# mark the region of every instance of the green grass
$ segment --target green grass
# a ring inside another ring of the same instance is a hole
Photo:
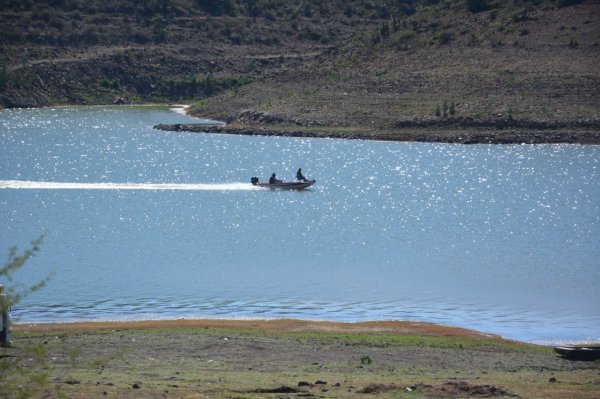
[[[323,344],[327,344],[340,343],[346,345],[384,348],[385,347],[420,347],[443,348],[457,348],[474,349],[479,348],[483,349],[488,348],[523,351],[548,352],[552,352],[551,348],[499,340],[489,339],[476,339],[428,336],[416,335],[391,335],[357,334],[317,333],[286,333],[295,339],[317,341]]]
[[[458,348],[471,349],[498,349],[511,350],[523,352],[552,353],[553,348],[498,339],[481,338],[481,339],[431,336],[421,335],[405,335],[349,333],[314,332],[275,332],[250,329],[204,328],[200,329],[196,328],[150,328],[148,329],[122,330],[122,334],[149,336],[150,340],[152,335],[168,334],[174,332],[181,334],[224,336],[250,335],[287,338],[298,341],[312,341],[323,345],[334,344],[341,344],[351,346],[359,346],[383,348],[388,347],[422,347],[454,349]],[[62,341],[68,340],[72,336],[83,333],[83,331],[71,331],[58,333],[38,332],[28,332],[16,331],[13,335],[15,339],[25,337],[42,339],[46,338],[53,339],[57,337]],[[113,330],[95,330],[94,335],[115,334]]]
[[[483,338],[479,339],[431,336],[421,335],[405,335],[346,333],[316,332],[277,332],[243,329],[209,328],[205,329],[185,328],[177,328],[177,333],[204,334],[222,336],[251,335],[286,338],[298,341],[309,341],[323,345],[338,344],[350,346],[359,346],[381,348],[390,347],[422,347],[454,349],[458,348],[469,349],[486,349],[509,350],[522,352],[553,353],[553,349],[548,347],[498,339]],[[133,330],[129,333],[136,334],[141,333],[149,335],[160,333],[169,333],[173,329],[154,329]]]

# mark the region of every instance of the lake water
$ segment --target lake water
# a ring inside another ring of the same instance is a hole
[[[456,145],[174,133],[152,130],[154,123],[188,123],[193,119],[169,110],[145,108],[87,107],[1,111],[0,118],[0,249],[16,245],[22,250],[43,232],[47,233],[40,252],[16,275],[16,282],[33,283],[50,274],[50,283],[15,307],[12,315],[22,322],[182,318],[296,318],[353,321],[392,319],[427,321],[465,327],[527,341],[543,342],[600,340],[600,147],[571,145]],[[249,182],[251,175],[266,179],[272,172],[290,180],[298,167],[318,184],[302,192],[255,189]]]

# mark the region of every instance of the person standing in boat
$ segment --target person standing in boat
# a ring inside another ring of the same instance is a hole
[[[273,173],[269,180],[269,184],[272,184],[281,183],[281,180],[279,180],[276,178],[276,174],[274,173]]]
[[[296,179],[299,181],[307,182],[308,180],[304,177],[302,173],[301,168],[299,168],[296,174]]]

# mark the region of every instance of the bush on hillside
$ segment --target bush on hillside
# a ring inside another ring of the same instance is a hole
[[[234,15],[234,7],[231,0],[196,0],[196,4],[205,12],[209,14],[214,16],[227,15]]]
[[[583,0],[557,0],[556,2],[559,8],[560,7],[566,7],[583,3],[585,1]]]
[[[467,9],[471,12],[475,13],[479,12],[486,11],[492,8],[489,3],[489,0],[466,0]]]
[[[8,71],[6,65],[4,65],[3,65],[1,70],[0,68],[0,90],[1,90],[5,89],[8,83]]]

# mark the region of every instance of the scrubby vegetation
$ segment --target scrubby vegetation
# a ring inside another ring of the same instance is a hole
[[[317,0],[261,0],[249,2],[240,0],[159,0],[140,2],[135,1],[59,0],[26,1],[5,0],[3,5],[2,22],[6,29],[1,39],[4,44],[29,43],[70,46],[76,44],[172,43],[182,39],[209,39],[237,44],[248,43],[272,44],[288,40],[311,40],[326,43],[344,34],[344,26],[380,27],[380,36],[389,37],[390,31],[398,32],[401,26],[410,25],[430,28],[440,24],[437,20],[426,20],[427,15],[441,11],[453,17],[457,11],[476,13],[494,10],[493,19],[500,14],[515,12],[523,18],[529,10],[563,7],[584,3],[584,0],[516,0],[508,1],[486,0],[399,0],[393,1],[371,0],[336,0],[324,2]],[[417,19],[407,19],[416,15]]]
[[[0,38],[0,107],[31,106],[66,103],[107,103],[119,96],[134,101],[202,101],[202,115],[247,123],[269,120],[292,121],[297,125],[391,128],[403,120],[424,118],[479,117],[488,118],[506,114],[510,107],[513,119],[578,120],[598,119],[600,80],[596,69],[600,36],[600,6],[595,1],[555,0],[336,0],[325,2],[314,0],[157,0],[144,2],[108,0],[57,0],[31,1],[1,0],[0,21],[4,31]],[[449,102],[447,111],[442,110],[445,98]]]

